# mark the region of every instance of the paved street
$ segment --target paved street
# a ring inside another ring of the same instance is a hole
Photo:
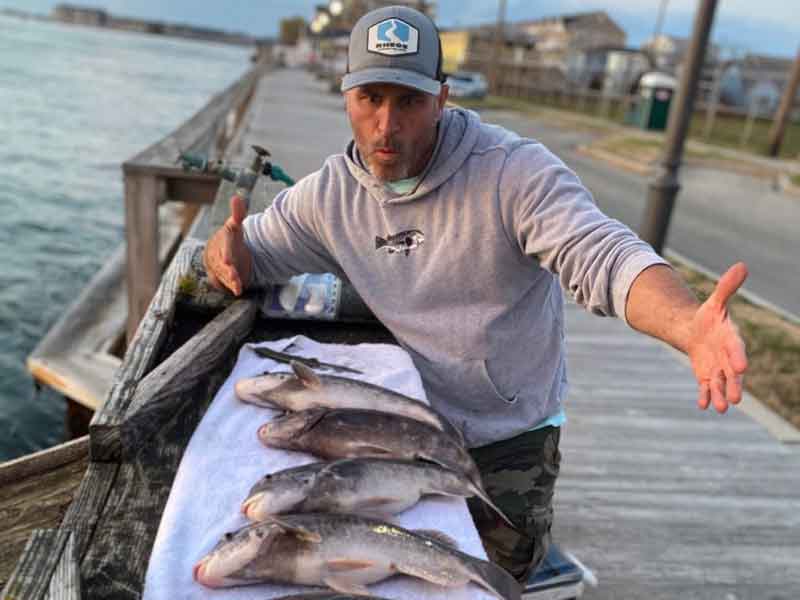
[[[744,260],[750,268],[750,276],[746,284],[747,289],[776,305],[796,315],[800,315],[800,211],[800,198],[775,191],[768,181],[705,168],[684,167],[681,172],[683,188],[678,197],[667,242],[668,247],[719,274],[735,261]],[[586,186],[592,191],[598,204],[606,213],[638,230],[643,218],[647,191],[647,179],[577,153],[575,147],[590,140],[592,134],[570,132],[549,126],[543,122],[505,112],[490,112],[483,115],[486,119],[543,142],[577,172]]]

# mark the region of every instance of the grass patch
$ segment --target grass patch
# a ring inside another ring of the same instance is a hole
[[[756,306],[738,295],[729,302],[729,312],[737,324],[747,347],[749,366],[744,380],[746,389],[753,395],[796,427],[800,429],[800,327],[766,309]],[[716,282],[674,260],[672,264],[684,277],[701,300],[706,299],[713,289]]]
[[[800,187],[800,174],[796,175],[794,175],[790,176],[790,180],[793,185],[796,186]]]
[[[510,109],[529,114],[545,108],[554,108],[567,114],[588,116],[620,124],[624,122],[624,108],[622,102],[614,101],[606,105],[596,99],[587,100],[582,103],[574,98],[551,93],[535,100],[509,97],[490,96],[483,100],[459,100],[458,103],[468,108],[479,109]],[[713,130],[709,139],[705,139],[706,111],[695,111],[692,117],[688,134],[689,138],[701,142],[721,146],[765,156],[769,141],[769,133],[772,123],[770,119],[757,119],[753,121],[752,132],[746,145],[741,145],[742,135],[747,119],[743,116],[716,114]],[[800,156],[800,122],[791,122],[787,126],[780,152],[779,158],[795,158]]]

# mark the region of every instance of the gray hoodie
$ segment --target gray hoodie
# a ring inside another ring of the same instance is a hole
[[[513,437],[559,411],[566,392],[566,378],[562,288],[594,314],[625,317],[625,303],[631,283],[644,268],[664,261],[624,225],[603,215],[575,174],[538,142],[482,122],[474,112],[446,108],[440,124],[436,150],[417,187],[406,195],[395,194],[363,168],[352,141],[344,154],[330,156],[321,169],[281,192],[265,212],[245,219],[245,239],[254,256],[254,285],[284,281],[296,274],[330,272],[350,281],[371,309],[412,356],[432,405],[462,429],[471,447]]]

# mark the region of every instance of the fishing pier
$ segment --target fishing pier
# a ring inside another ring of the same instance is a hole
[[[317,169],[327,155],[341,151],[350,135],[341,97],[308,73],[258,64],[174,133],[122,165],[125,181],[126,247],[118,251],[30,357],[29,368],[34,377],[93,414],[88,435],[40,453],[0,465],[0,525],[5,543],[0,550],[0,585],[4,598],[140,598],[155,533],[185,446],[211,399],[227,376],[241,343],[301,333],[323,342],[393,341],[355,296],[343,297],[340,323],[269,320],[259,315],[260,297],[235,299],[209,289],[203,280],[201,253],[206,239],[226,218],[233,184],[214,176],[185,173],[175,163],[180,152],[193,151],[243,166],[250,162],[254,143],[266,147],[286,172],[297,179]],[[589,599],[634,598],[796,598],[800,592],[800,509],[797,474],[800,470],[800,435],[748,397],[726,416],[697,411],[695,385],[688,363],[676,352],[627,328],[621,321],[594,317],[569,303],[566,315],[570,393],[566,406],[568,421],[561,435],[562,471],[556,487],[554,539],[593,571],[597,588],[587,579],[584,596]],[[262,210],[284,186],[261,176],[252,195],[251,212]],[[81,348],[68,358],[67,348]]]

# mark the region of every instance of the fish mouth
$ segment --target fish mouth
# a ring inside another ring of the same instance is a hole
[[[262,520],[260,511],[258,509],[258,505],[261,501],[263,497],[263,493],[253,495],[242,504],[241,509],[242,514],[250,521],[258,521]]]
[[[198,562],[193,568],[193,579],[205,587],[216,588],[226,587],[225,579],[220,577],[215,577],[208,574],[206,569],[209,559],[207,558]]]

